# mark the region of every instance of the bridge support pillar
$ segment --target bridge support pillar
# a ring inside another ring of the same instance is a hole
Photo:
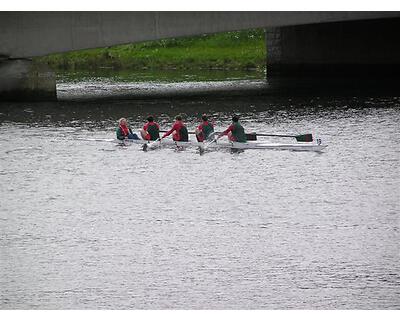
[[[51,71],[47,65],[35,64],[32,61],[24,59],[17,59],[15,60],[0,60],[0,101],[49,101],[57,99],[56,92],[56,87],[55,74]]]
[[[400,28],[400,18],[388,18],[386,19],[339,22],[312,24],[282,27],[267,29],[266,34],[267,56],[267,77],[281,76],[286,77],[301,77],[366,76],[381,76],[398,77],[400,73],[400,41],[398,41],[398,32]]]

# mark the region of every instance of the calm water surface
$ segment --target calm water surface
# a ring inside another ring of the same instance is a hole
[[[96,102],[22,103],[1,103],[0,111],[0,309],[280,309],[400,309],[399,225],[400,157],[400,97],[264,97]],[[191,131],[204,111],[212,114],[218,130],[228,126],[232,111],[241,114],[246,131],[282,133],[313,133],[329,145],[324,153],[254,150],[236,154],[225,151],[210,152],[201,156],[195,148],[177,152],[170,148],[145,153],[137,146],[121,147],[109,142],[84,141],[79,138],[113,138],[117,119],[125,115],[134,129],[141,127],[148,113],[156,114],[163,129],[167,129],[176,113],[183,114]]]

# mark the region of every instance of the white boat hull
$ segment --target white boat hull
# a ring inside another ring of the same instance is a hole
[[[148,149],[154,149],[159,148],[164,146],[181,147],[185,148],[188,147],[198,147],[203,149],[237,149],[242,150],[251,149],[274,150],[281,150],[304,151],[314,151],[318,152],[321,151],[327,147],[327,145],[313,143],[303,142],[288,144],[277,143],[255,142],[248,142],[244,143],[234,142],[222,142],[218,141],[213,143],[205,142],[207,143],[191,141],[187,142],[178,142],[168,139],[164,139],[160,141],[152,142],[148,142],[144,140],[137,140],[127,139],[122,141],[118,140],[115,140],[116,142],[126,144],[138,144],[143,145],[147,144]]]

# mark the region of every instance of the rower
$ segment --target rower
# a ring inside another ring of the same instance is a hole
[[[188,141],[188,131],[182,120],[182,117],[178,114],[175,118],[175,122],[170,130],[165,133],[162,137],[162,139],[168,136],[172,133],[173,135],[173,140],[176,141]]]
[[[119,140],[130,139],[138,140],[140,138],[135,134],[137,133],[133,133],[131,128],[128,125],[126,118],[120,118],[118,122],[119,126],[116,130],[117,139]]]
[[[142,127],[144,128],[140,130],[141,135],[144,140],[153,141],[154,141],[160,138],[159,132],[160,128],[160,127],[154,120],[153,116],[149,116],[147,119],[148,122]]]
[[[228,137],[229,141],[236,142],[243,142],[241,143],[247,142],[246,134],[245,133],[244,129],[240,123],[239,121],[239,117],[235,115],[232,118],[232,124],[224,131],[218,135],[218,139],[224,135],[228,135]]]
[[[197,127],[195,131],[196,137],[198,142],[202,142],[205,140],[206,140],[210,139],[214,131],[214,127],[213,126],[208,120],[208,119],[207,115],[203,114],[202,119],[202,123]]]

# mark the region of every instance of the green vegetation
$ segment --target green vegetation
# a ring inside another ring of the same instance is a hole
[[[52,68],[62,70],[89,70],[106,67],[117,69],[210,69],[243,70],[254,69],[263,70],[265,66],[266,47],[264,30],[259,29],[239,31],[192,37],[154,41],[78,51],[60,54],[55,54],[34,59],[38,61],[48,63]]]

